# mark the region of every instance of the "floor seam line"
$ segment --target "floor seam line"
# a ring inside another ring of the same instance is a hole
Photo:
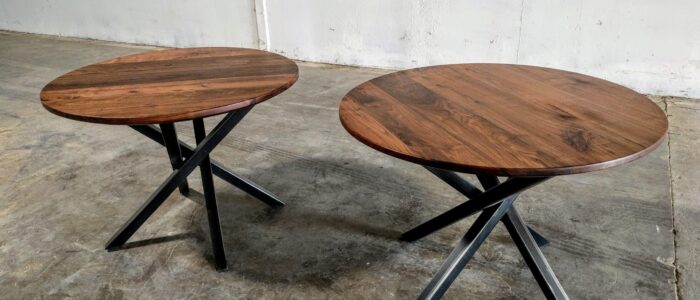
[[[673,171],[672,167],[671,158],[671,134],[670,131],[667,135],[668,165],[669,177],[669,187],[671,200],[672,222],[673,259],[674,277],[674,289],[676,297],[675,298],[679,300],[683,299],[680,292],[679,283],[679,277],[680,277],[678,265],[678,257],[677,253],[678,247],[677,235],[676,226],[676,212],[675,208],[674,185]],[[664,110],[668,118],[668,99],[663,99],[664,106]]]

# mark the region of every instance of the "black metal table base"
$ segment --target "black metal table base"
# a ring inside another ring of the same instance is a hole
[[[526,225],[513,205],[520,193],[548,179],[548,177],[513,177],[501,183],[496,176],[477,176],[484,190],[482,191],[455,173],[430,167],[425,167],[431,172],[467,197],[468,201],[410,230],[402,235],[402,239],[406,241],[415,241],[447,226],[476,213],[481,212],[479,216],[447,258],[439,270],[422,292],[418,299],[440,299],[487,237],[499,222],[503,222],[514,242],[534,276],[543,292],[548,299],[569,299],[540,250],[540,246],[547,243],[544,238]]]
[[[169,156],[173,171],[163,183],[156,189],[142,206],[118,231],[105,246],[108,251],[119,250],[168,197],[177,187],[182,194],[187,194],[190,190],[186,179],[196,167],[200,167],[204,197],[208,220],[215,266],[217,270],[226,270],[227,264],[220,224],[213,180],[213,175],[217,176],[267,204],[275,207],[285,205],[275,195],[249,180],[236,174],[219,163],[209,158],[209,154],[253,107],[248,107],[228,114],[207,136],[202,118],[193,120],[195,135],[197,145],[194,149],[185,143],[178,140],[174,125],[170,123],[160,125],[161,131],[150,125],[139,125],[130,127],[166,147]]]

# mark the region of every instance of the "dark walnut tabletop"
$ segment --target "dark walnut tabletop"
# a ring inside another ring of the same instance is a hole
[[[505,176],[551,176],[587,172],[616,166],[643,156],[659,145],[666,133],[668,124],[664,112],[646,97],[620,85],[585,75],[553,69],[529,66],[500,64],[456,64],[412,69],[393,73],[370,80],[356,87],[345,96],[340,105],[340,120],[350,134],[367,145],[390,155],[420,164],[459,172]]]
[[[67,118],[90,122],[112,124],[146,124],[167,123],[217,115],[259,103],[281,93],[292,85],[298,78],[298,68],[294,62],[282,56],[260,50],[237,48],[187,48],[153,51],[121,57],[80,68],[57,78],[44,87],[40,96],[42,103],[49,111]]]

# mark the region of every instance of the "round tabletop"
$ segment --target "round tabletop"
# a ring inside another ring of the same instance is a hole
[[[54,113],[68,118],[90,122],[112,124],[147,124],[168,123],[206,117],[228,112],[259,103],[282,92],[294,84],[298,77],[298,68],[294,62],[280,55],[254,49],[234,48],[187,48],[153,51],[116,58],[74,70],[55,79],[43,88],[40,97],[45,108]]]
[[[531,66],[500,64],[455,64],[412,69],[393,73],[370,80],[354,88],[343,99],[340,106],[340,120],[350,134],[367,145],[390,155],[420,164],[459,172],[503,176],[549,176],[579,173],[609,168],[638,158],[648,153],[660,144],[667,131],[668,123],[664,112],[646,97],[622,86],[597,78],[560,70]]]

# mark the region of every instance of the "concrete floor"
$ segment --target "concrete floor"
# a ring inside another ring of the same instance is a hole
[[[90,298],[109,299],[132,298],[174,299],[195,298],[292,299],[415,299],[473,219],[461,222],[415,243],[397,242],[398,234],[463,201],[462,197],[420,167],[373,151],[348,135],[339,124],[337,107],[343,94],[361,82],[388,71],[300,63],[300,81],[285,93],[258,106],[214,152],[212,156],[276,193],[289,204],[281,209],[272,209],[217,179],[216,184],[231,271],[220,273],[213,271],[201,198],[173,194],[132,240],[157,239],[147,245],[110,253],[102,249],[106,241],[170,172],[165,150],[127,127],[80,123],[55,116],[42,109],[37,96],[41,87],[54,77],[75,68],[115,56],[145,51],[148,47],[0,32],[0,273],[0,298]],[[700,186],[700,100],[651,97],[668,113],[671,126],[667,142],[643,159],[611,170],[556,178],[525,193],[516,204],[525,220],[552,240],[543,251],[572,299],[692,299],[700,296]],[[447,293],[445,299],[542,298],[539,288],[500,224]],[[193,141],[190,124],[177,124],[182,139]],[[189,182],[199,191],[196,171]]]

